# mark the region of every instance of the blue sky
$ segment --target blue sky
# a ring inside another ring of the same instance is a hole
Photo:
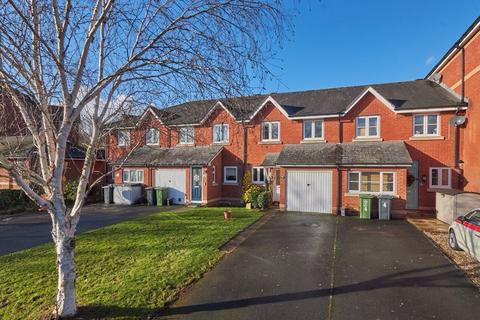
[[[268,82],[265,92],[282,92],[375,83],[390,82],[423,78],[451,46],[464,32],[480,13],[480,0],[391,0],[301,0],[298,4],[298,14],[294,19],[294,32],[284,44],[278,55],[279,60],[274,62],[274,71],[278,78]]]

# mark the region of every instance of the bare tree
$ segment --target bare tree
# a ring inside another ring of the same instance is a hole
[[[0,154],[0,166],[6,169],[25,193],[39,205],[47,209],[52,221],[52,236],[57,253],[58,285],[55,311],[58,316],[67,316],[76,314],[75,287],[74,236],[84,202],[96,152],[106,127],[124,108],[128,98],[157,101],[180,96],[184,99],[220,95],[227,96],[243,94],[249,89],[254,77],[256,83],[270,74],[268,62],[273,51],[271,46],[281,38],[287,20],[280,0],[216,0],[103,0],[87,1],[57,0],[4,0],[0,5],[0,87],[12,100],[32,138],[38,160],[38,170],[28,170],[22,165]],[[78,119],[87,122],[86,155],[73,207],[69,208],[65,205],[62,182],[67,142]],[[60,107],[61,118],[55,121],[51,105]],[[25,96],[32,98],[26,103]]]

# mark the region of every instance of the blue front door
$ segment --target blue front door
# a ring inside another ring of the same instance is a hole
[[[194,201],[201,201],[202,199],[202,168],[200,167],[192,167],[191,171],[192,189],[192,193],[191,200]]]

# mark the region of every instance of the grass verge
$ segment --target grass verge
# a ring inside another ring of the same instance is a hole
[[[174,299],[181,290],[197,279],[219,261],[224,254],[219,247],[237,233],[255,221],[262,215],[258,212],[239,208],[231,208],[233,219],[223,220],[223,208],[200,208],[176,213],[172,212],[160,213],[110,226],[81,234],[76,238],[77,286],[77,301],[80,308],[79,316],[86,319],[108,318],[113,319],[136,319],[145,317]],[[55,256],[53,245],[49,244],[0,257],[0,319],[37,319],[50,316],[55,300],[56,280]]]

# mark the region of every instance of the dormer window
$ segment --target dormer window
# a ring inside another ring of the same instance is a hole
[[[127,130],[119,130],[117,133],[117,142],[118,146],[128,146],[130,143],[130,132]]]
[[[271,141],[279,141],[280,139],[280,123],[278,122],[263,122],[261,128],[262,129],[261,133],[261,137],[262,141],[268,142]]]
[[[362,116],[356,118],[356,137],[359,138],[379,138],[379,127],[380,117],[378,116]]]
[[[149,145],[158,145],[159,143],[159,130],[155,128],[147,128],[146,131],[146,144]]]
[[[303,139],[306,140],[316,140],[323,139],[323,120],[319,119],[317,120],[304,120],[303,123]]]

